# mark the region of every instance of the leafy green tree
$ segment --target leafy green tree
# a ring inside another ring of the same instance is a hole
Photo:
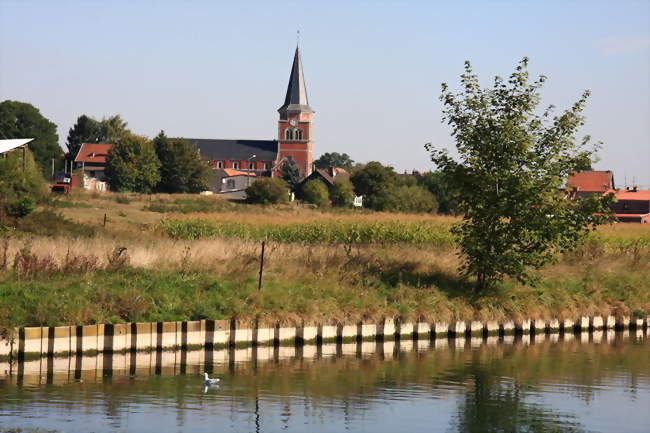
[[[42,174],[33,157],[31,152],[27,150],[27,157],[25,166],[23,170],[23,159],[22,150],[15,150],[4,154],[0,159],[0,208],[10,202],[25,196],[38,200],[42,199],[46,192],[46,184]]]
[[[326,206],[329,201],[329,192],[327,186],[319,179],[313,179],[303,184],[301,190],[301,199],[306,202],[314,204],[318,206]]]
[[[354,189],[352,183],[348,179],[340,178],[336,178],[334,184],[330,190],[330,197],[333,206],[347,207],[352,205],[355,197]]]
[[[411,186],[400,186],[392,190],[392,193],[388,196],[389,200],[385,198],[382,204],[383,210],[396,212],[415,213],[427,213],[436,212],[438,207],[435,197],[426,189],[420,186],[413,185]]]
[[[206,162],[202,160],[196,148],[184,139],[169,139],[162,130],[158,136],[153,139],[153,144],[161,164],[160,171],[161,179],[157,189],[163,192],[170,193],[196,193],[207,190],[211,173],[211,169]]]
[[[331,167],[335,167],[342,168],[348,170],[354,166],[354,162],[347,153],[339,153],[335,152],[329,153],[329,152],[322,155],[314,162],[316,167],[321,169]]]
[[[58,143],[58,135],[56,131],[56,125],[43,116],[38,109],[31,104],[17,101],[6,100],[0,103],[0,128],[3,138],[9,139],[16,138],[35,138],[28,145],[31,152],[42,173],[49,177],[51,170],[51,161],[53,158],[59,160],[62,154],[62,150]]]
[[[572,249],[589,230],[607,219],[595,213],[609,214],[612,197],[594,197],[583,200],[568,200],[561,190],[569,174],[584,164],[585,158],[593,159],[595,148],[588,148],[589,136],[576,143],[576,131],[585,121],[581,114],[590,92],[585,92],[573,106],[558,116],[552,116],[553,106],[538,114],[536,110],[540,99],[540,90],[545,80],[544,75],[531,83],[527,69],[528,60],[524,58],[507,81],[497,76],[492,89],[482,89],[468,61],[465,65],[465,73],[461,75],[462,91],[458,94],[452,93],[446,84],[442,85],[443,118],[452,128],[459,160],[450,157],[446,151],[427,146],[432,160],[452,181],[459,192],[458,209],[464,215],[463,222],[453,229],[457,237],[464,262],[462,271],[477,278],[476,291],[483,291],[509,275],[522,283],[534,281],[532,271],[551,261],[557,253]]]
[[[110,143],[116,143],[132,133],[130,131],[127,127],[127,122],[123,120],[119,114],[118,115],[114,115],[107,118],[103,118],[99,123],[99,132],[97,138],[97,142]]]
[[[288,201],[288,188],[286,183],[282,180],[278,178],[268,178],[264,177],[256,180],[246,190],[246,200],[248,203],[261,204],[274,204]]]
[[[291,191],[296,191],[301,181],[300,169],[293,159],[289,157],[286,161],[282,164],[280,172],[282,181],[283,179],[289,187]]]
[[[391,193],[391,189],[397,185],[397,176],[391,167],[383,166],[381,163],[373,161],[366,164],[364,167],[357,170],[351,175],[351,181],[357,194],[364,197],[363,203],[365,207],[377,210],[384,210],[386,206],[386,202],[390,199]]]
[[[82,143],[91,143],[100,141],[100,122],[92,118],[85,115],[78,116],[78,118],[74,126],[69,131],[66,144],[71,157],[74,158],[79,152]]]
[[[424,187],[433,194],[438,204],[437,212],[441,214],[450,214],[455,215],[458,213],[457,209],[458,191],[453,187],[453,183],[449,181],[443,172],[439,171],[434,172],[418,173],[416,176],[418,184]]]
[[[105,173],[111,187],[115,191],[123,192],[128,191],[144,193],[151,193],[160,180],[160,163],[152,143],[144,137],[128,134],[116,142],[112,147],[108,155]]]

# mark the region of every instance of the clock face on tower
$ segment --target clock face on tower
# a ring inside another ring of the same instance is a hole
[[[296,126],[297,122],[295,119],[291,119],[290,121],[290,125],[292,126]]]

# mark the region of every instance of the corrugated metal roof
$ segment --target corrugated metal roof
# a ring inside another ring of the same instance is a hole
[[[26,144],[34,140],[33,138],[28,138],[24,139],[0,139],[0,153],[4,153],[10,151]]]

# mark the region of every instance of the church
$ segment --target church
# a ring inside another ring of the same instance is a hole
[[[313,143],[312,122],[314,112],[308,102],[307,92],[299,47],[296,47],[288,85],[283,105],[279,108],[278,135],[276,140],[216,139],[206,139],[184,138],[190,143],[196,146],[202,158],[210,163],[211,167],[217,172],[225,169],[238,170],[258,176],[268,176],[275,177],[279,176],[280,168],[284,162],[291,159],[296,163],[299,168],[302,177],[307,177],[312,173],[313,151]]]

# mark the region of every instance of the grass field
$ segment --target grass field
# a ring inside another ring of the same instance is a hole
[[[15,231],[0,237],[0,267],[6,270],[0,275],[0,323],[15,326],[72,324],[267,316],[290,322],[323,318],[376,318],[383,315],[448,319],[457,318],[544,317],[594,313],[644,315],[650,312],[650,227],[634,224],[617,224],[598,229],[575,251],[558,258],[557,262],[539,272],[539,281],[534,288],[508,281],[478,299],[471,293],[471,281],[465,281],[456,271],[459,261],[448,230],[458,219],[443,216],[376,213],[363,210],[324,211],[293,204],[267,208],[231,202],[218,197],[175,196],[159,195],[76,194],[55,199],[49,208],[26,218]],[[257,291],[261,240],[267,240],[262,291]]]

